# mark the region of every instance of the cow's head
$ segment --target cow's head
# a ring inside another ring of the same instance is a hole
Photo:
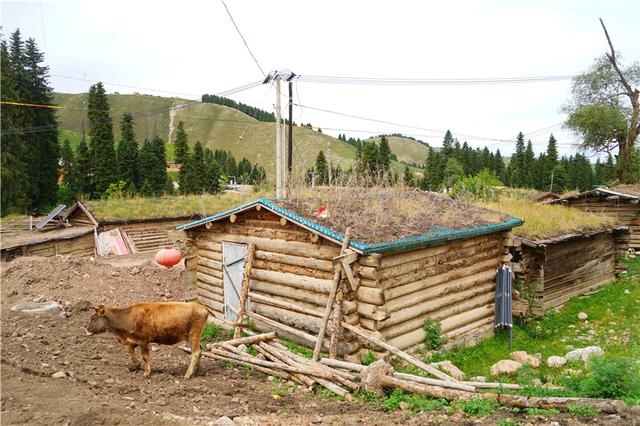
[[[89,324],[87,328],[87,335],[90,335],[107,331],[108,323],[107,319],[105,316],[105,305],[98,305],[95,309],[95,313],[91,316]]]

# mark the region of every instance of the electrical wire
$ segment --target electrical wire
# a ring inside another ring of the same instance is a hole
[[[259,63],[257,59],[249,47],[248,44],[245,39],[236,23],[227,6],[224,0],[221,0],[221,1],[235,28],[242,40],[246,48],[264,77],[266,77],[266,73],[265,72]]]
[[[575,75],[534,76],[520,77],[473,78],[418,78],[414,79],[406,78],[355,77],[328,76],[312,75],[300,75],[297,79],[301,82],[312,83],[335,84],[368,85],[414,86],[438,86],[461,85],[502,84],[513,84],[532,83],[549,82],[569,80],[573,79]]]

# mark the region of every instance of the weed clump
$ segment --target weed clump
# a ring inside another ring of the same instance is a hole
[[[441,325],[439,321],[430,318],[426,318],[424,322],[423,328],[425,332],[425,336],[424,343],[426,348],[432,350],[437,350],[441,348],[446,342],[446,336],[443,335],[441,329]]]
[[[640,367],[637,363],[625,358],[617,357],[613,358],[596,358],[591,360],[589,366],[589,374],[584,378],[578,382],[580,393],[588,397],[605,398],[616,398],[635,399],[640,398]]]

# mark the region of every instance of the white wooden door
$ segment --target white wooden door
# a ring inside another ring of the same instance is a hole
[[[247,245],[228,242],[222,242],[223,262],[224,305],[225,319],[232,322],[236,321],[237,316],[235,311],[239,311],[240,296],[242,289],[242,282],[245,264],[245,260],[247,251]]]

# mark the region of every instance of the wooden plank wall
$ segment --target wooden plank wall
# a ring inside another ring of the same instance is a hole
[[[340,247],[286,221],[281,221],[281,217],[264,210],[254,210],[238,215],[233,224],[229,220],[213,223],[209,230],[204,226],[190,232],[193,239],[197,256],[196,292],[200,301],[208,308],[215,318],[224,319],[224,304],[222,258],[222,242],[254,243],[256,247],[255,259],[251,273],[250,288],[251,292],[323,313],[328,299],[333,275],[332,258],[339,255]],[[322,319],[251,300],[251,310],[260,314],[314,335],[318,334]],[[347,295],[343,306],[344,320],[355,325],[359,320],[354,297]],[[339,353],[345,355],[354,353],[360,348],[356,337],[347,335],[338,348]],[[308,347],[314,347],[310,343],[294,336],[280,333],[285,338],[294,340]],[[269,325],[254,322],[259,330],[273,330]]]
[[[156,251],[164,247],[171,247],[172,243],[168,237],[168,233],[175,230],[176,226],[184,224],[184,220],[176,220],[178,221],[145,222],[122,224],[114,224],[101,226],[99,232],[108,231],[117,228],[123,229],[133,241],[139,252],[143,252]]]
[[[628,226],[631,231],[629,246],[636,250],[640,250],[640,204],[635,204],[628,200],[613,199],[609,200],[604,197],[599,196],[593,197],[568,200],[567,206],[577,208],[600,215],[613,218],[617,224]]]
[[[453,241],[406,252],[386,254],[379,259],[369,256],[360,258],[361,287],[358,291],[358,309],[363,327],[379,331],[388,343],[402,349],[413,347],[424,341],[423,323],[427,317],[440,320],[443,332],[453,341],[461,341],[469,335],[479,335],[491,333],[493,328],[495,292],[495,274],[501,258],[504,233]]]
[[[586,293],[614,280],[615,276],[617,250],[613,232],[603,232],[590,237],[572,239],[547,246],[546,251],[546,257],[543,267],[544,272],[543,285],[544,290],[543,307],[545,311],[562,305],[571,298]]]
[[[51,257],[57,255],[90,256],[95,255],[95,240],[93,232],[82,236],[70,239],[56,240],[52,240],[27,246],[21,247],[21,253],[18,255],[31,256],[36,256]],[[16,256],[4,260],[10,260]]]

